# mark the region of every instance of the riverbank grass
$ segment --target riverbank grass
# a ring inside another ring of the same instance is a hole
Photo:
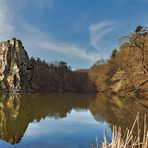
[[[107,141],[106,134],[106,130],[104,133],[104,141],[100,146],[96,140],[96,146],[92,145],[92,148],[100,148],[98,147],[105,148],[148,148],[148,130],[147,123],[148,119],[145,115],[142,121],[140,118],[139,113],[138,113],[133,124],[132,128],[130,129],[127,128],[126,131],[123,132],[125,134],[122,134],[122,131],[121,127],[113,126],[112,135],[112,139],[111,143],[108,143]]]

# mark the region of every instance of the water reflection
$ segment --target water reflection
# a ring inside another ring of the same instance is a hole
[[[112,125],[116,125],[121,126],[121,127],[123,131],[128,127],[130,128],[132,125],[138,112],[140,112],[141,116],[145,115],[144,114],[148,115],[148,100],[141,99],[123,98],[116,96],[111,96],[103,94],[98,94],[95,100],[89,107],[89,108],[91,111],[96,120],[104,120]]]
[[[148,101],[140,99],[141,100],[135,100],[122,98],[118,98],[117,96],[107,96],[103,94],[97,94],[99,95],[93,94],[30,94],[26,95],[22,94],[3,94],[0,98],[0,139],[1,139],[10,143],[13,144],[19,143],[25,132],[30,122],[37,121],[38,123],[41,119],[45,119],[47,117],[57,119],[62,118],[66,118],[68,114],[75,108],[75,111],[86,110],[90,112],[97,121],[106,121],[111,127],[114,123],[120,126],[124,129],[128,126],[132,126],[131,125],[138,111],[142,114],[148,114]]]
[[[39,122],[42,119],[46,118],[47,116],[56,118],[57,119],[66,117],[68,112],[69,112],[74,108],[78,110],[81,109],[87,109],[89,105],[94,99],[94,95],[86,95],[86,96],[82,94],[80,95],[76,94],[70,95],[72,94],[52,94],[48,95],[46,94],[42,95],[36,94],[27,95],[17,94],[13,95],[7,94],[5,94],[1,96],[0,101],[0,138],[14,144],[18,143],[21,139],[27,128],[29,123],[35,120]]]

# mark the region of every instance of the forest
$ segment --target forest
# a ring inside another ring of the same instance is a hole
[[[107,92],[107,91],[126,96],[133,96],[137,95],[144,96],[148,96],[148,33],[147,28],[146,28],[142,26],[138,26],[134,32],[128,36],[125,36],[121,38],[121,44],[119,48],[114,50],[113,51],[111,57],[102,64],[92,66],[89,71],[89,75],[91,79],[95,84],[97,88],[97,90],[102,92]]]
[[[110,58],[101,61],[93,65],[90,69],[84,70],[78,70],[72,71],[70,66],[68,66],[66,62],[61,61],[48,64],[44,61],[40,60],[40,58],[34,59],[32,56],[31,61],[34,68],[34,74],[32,80],[31,89],[38,91],[55,91],[59,92],[68,91],[89,91],[108,92],[115,93],[119,95],[130,96],[140,95],[141,96],[147,96],[148,92],[148,37],[148,33],[147,29],[139,25],[134,32],[128,36],[121,37],[121,43],[119,48],[113,50]]]
[[[123,36],[120,40],[120,46],[112,51],[110,58],[98,60],[94,65],[87,69],[73,70],[66,62],[62,61],[56,61],[52,63],[48,63],[44,60],[37,58],[29,57],[21,41],[14,38],[10,40],[0,43],[0,53],[1,61],[0,65],[1,69],[0,74],[0,88],[9,91],[19,91],[42,92],[99,92],[114,93],[118,95],[125,96],[132,96],[130,97],[139,96],[148,96],[148,29],[142,26],[138,26],[133,33],[127,36]]]
[[[66,65],[68,64],[62,61],[57,61],[53,63],[47,64],[43,59],[43,62],[40,58],[34,59],[33,57],[29,60],[31,60],[31,63],[34,70],[31,85],[31,89],[35,91],[42,92],[51,92],[49,91],[60,92],[66,91],[75,92],[84,92],[96,91],[96,88],[94,84],[90,79],[88,74],[88,70],[80,70],[72,71],[70,66]]]

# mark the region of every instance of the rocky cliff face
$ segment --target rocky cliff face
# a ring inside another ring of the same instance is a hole
[[[30,63],[28,55],[23,46],[21,41],[14,38],[13,39],[0,43],[0,85],[1,89],[8,91],[25,91],[29,88],[29,84],[33,74],[33,69]]]

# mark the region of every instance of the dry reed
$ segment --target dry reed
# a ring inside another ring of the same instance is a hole
[[[111,143],[108,143],[106,137],[106,130],[104,133],[104,142],[99,146],[102,148],[148,148],[148,135],[147,118],[145,114],[144,118],[144,122],[143,120],[140,120],[139,113],[138,113],[133,124],[132,128],[130,129],[127,128],[123,136],[122,135],[121,131],[121,127],[113,126],[112,135],[112,139]],[[99,148],[98,142],[96,139],[96,145],[92,145],[92,148]],[[136,134],[135,132],[136,130]]]

